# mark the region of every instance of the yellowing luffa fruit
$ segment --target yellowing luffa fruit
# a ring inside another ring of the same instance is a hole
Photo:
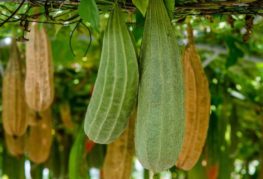
[[[53,101],[54,95],[54,79],[52,59],[52,54],[49,39],[44,27],[39,27],[37,23],[32,23],[30,31],[27,38],[30,40],[26,44],[26,78],[25,83],[26,101],[29,107],[37,111],[43,111],[49,108]]]

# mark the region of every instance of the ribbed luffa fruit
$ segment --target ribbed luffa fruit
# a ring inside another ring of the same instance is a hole
[[[107,150],[107,154],[104,163],[102,171],[103,171],[104,178],[111,179],[126,179],[130,178],[132,169],[132,161],[134,154],[134,137],[135,121],[136,113],[134,112],[131,116],[130,118],[128,127],[120,137],[112,143],[108,145]]]
[[[184,94],[183,71],[182,61],[181,60],[175,32],[171,23],[166,9],[163,0],[150,0],[146,16],[146,20],[144,30],[141,53],[141,75],[138,96],[138,111],[135,134],[135,146],[137,157],[144,167],[153,171],[153,172],[157,172],[168,169],[174,165],[177,159],[183,142],[184,126]]]
[[[29,108],[28,107],[27,114],[27,118],[29,127],[30,126],[34,126],[38,124],[41,120],[42,118],[40,114],[40,112],[37,112]]]
[[[35,125],[30,127],[29,133],[26,140],[26,144],[25,149],[28,156],[30,160],[36,163],[42,163],[46,161],[48,159],[51,147],[52,141],[52,117],[51,110],[49,109],[45,111],[44,111],[39,114],[39,117],[41,117],[41,120]]]
[[[6,145],[8,150],[11,155],[15,156],[19,156],[24,154],[25,137],[24,135],[19,137],[17,137],[11,136],[6,133],[5,136]]]
[[[49,39],[44,27],[39,27],[36,23],[32,23],[30,31],[28,34],[28,38],[29,40],[26,44],[26,79],[25,83],[26,101],[29,107],[37,111],[41,111],[46,110],[50,106],[53,101],[54,95],[54,86],[53,77],[54,79],[52,60],[52,54]]]
[[[2,115],[3,125],[5,131],[8,135],[15,136],[22,136],[26,132],[27,124],[26,112],[27,108],[25,100],[25,94],[24,85],[25,81],[24,70],[24,66],[15,40],[12,40],[10,56],[4,75],[3,80],[3,89],[2,93],[3,103],[3,111]]]
[[[210,103],[210,99],[209,84],[203,69],[200,58],[196,50],[194,43],[192,29],[188,24],[188,36],[189,42],[184,52],[183,58],[184,70],[185,92],[185,112],[186,122],[183,146],[176,164],[177,167],[186,170],[190,170],[195,165],[199,158],[202,152],[203,147],[205,143],[209,121]]]
[[[104,36],[100,64],[97,78],[96,80],[94,89],[86,115],[84,124],[85,132],[90,139],[97,143],[107,144],[118,138],[127,126],[129,117],[135,104],[137,94],[138,82],[138,71],[137,58],[135,48],[127,27],[122,17],[120,9],[115,5],[114,9],[110,16]]]

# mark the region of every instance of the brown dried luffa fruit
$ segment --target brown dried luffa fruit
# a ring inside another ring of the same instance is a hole
[[[210,99],[209,84],[203,69],[200,58],[197,52],[194,44],[192,28],[188,24],[188,32],[189,42],[184,52],[183,58],[184,70],[185,94],[186,123],[184,138],[184,142],[178,159],[176,163],[177,167],[185,170],[189,170],[195,165],[199,158],[205,143],[209,121],[210,103]]]
[[[52,117],[51,110],[47,110],[40,113],[39,112],[39,117],[42,117],[36,125],[30,127],[29,133],[26,140],[26,144],[25,149],[28,156],[30,160],[36,163],[42,163],[46,161],[48,159],[51,147],[52,141]]]
[[[134,137],[135,119],[136,113],[135,115],[135,111],[130,118],[128,127],[125,131],[117,140],[112,143],[108,145],[106,158],[103,167],[103,178],[112,179],[126,179],[130,178],[131,173],[132,169],[132,161],[134,153]]]
[[[28,107],[27,115],[28,125],[30,126],[34,126],[38,124],[41,120],[42,119],[40,113],[33,110],[29,108]]]
[[[16,156],[20,156],[24,154],[24,151],[25,139],[24,135],[19,137],[17,137],[11,136],[6,133],[5,136],[5,140],[7,148],[7,149],[11,155]]]
[[[25,96],[24,85],[25,81],[23,69],[24,68],[16,42],[12,40],[11,50],[10,53],[10,57],[4,74],[3,81],[3,89],[2,93],[3,103],[3,112],[2,114],[3,126],[6,133],[12,136],[22,136],[26,131],[27,125],[26,112],[27,106],[26,108]]]
[[[53,72],[52,55],[50,44],[47,33],[43,27],[39,28],[37,24],[33,23],[30,31],[28,34],[28,38],[29,40],[26,44],[26,78],[25,83],[26,101],[29,107],[37,111],[41,111],[45,110],[50,106],[53,101],[54,95],[54,82],[53,80],[54,76]]]

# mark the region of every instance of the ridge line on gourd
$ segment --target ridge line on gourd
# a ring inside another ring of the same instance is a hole
[[[7,63],[7,66],[5,70],[3,78],[2,93],[2,108],[3,106],[2,115],[2,119],[4,131],[9,135],[15,137],[19,137],[25,134],[28,124],[28,120],[26,116],[27,107],[26,105],[24,83],[25,84],[24,64],[21,58],[19,50],[15,39],[12,39],[9,59]]]
[[[26,44],[26,69],[25,88],[26,102],[29,107],[34,110],[39,112],[47,110],[52,104],[54,99],[54,72],[52,52],[51,43],[49,39],[48,35],[44,27],[39,27],[37,23],[33,23],[30,25],[31,29],[27,36],[29,40]]]
[[[185,125],[184,94],[183,68],[175,31],[172,25],[165,6],[163,0],[150,0],[146,14],[146,19],[144,29],[140,59],[141,65],[141,72],[138,96],[138,109],[135,133],[135,146],[136,154],[139,160],[144,167],[155,172],[159,172],[170,168],[174,166],[182,146]]]
[[[207,135],[207,131],[209,126],[210,108],[210,99],[209,84],[204,70],[202,66],[201,60],[194,43],[193,34],[193,30],[190,24],[188,24],[188,43],[184,51],[183,58],[184,69],[185,91],[185,105],[186,109],[185,114],[186,122],[183,146],[177,161],[176,164],[177,167],[184,170],[191,170],[195,165],[198,161],[203,150],[205,143]]]
[[[110,16],[108,22],[103,39],[102,51],[98,73],[94,88],[93,94],[90,100],[86,114],[84,124],[84,129],[87,136],[96,143],[107,144],[112,142],[120,136],[128,125],[128,121],[137,100],[137,94],[139,79],[137,56],[136,50],[129,32],[121,13],[119,7],[115,4]]]

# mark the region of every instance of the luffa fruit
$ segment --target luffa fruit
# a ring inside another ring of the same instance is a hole
[[[23,136],[17,137],[11,136],[6,133],[5,136],[6,145],[8,150],[11,155],[16,156],[22,156],[24,153],[25,138],[24,134]]]
[[[104,178],[111,179],[126,179],[130,178],[132,170],[132,161],[134,153],[134,135],[135,121],[136,113],[134,112],[130,118],[128,127],[120,137],[112,143],[108,145],[107,150],[107,154],[104,163],[102,171],[103,171]]]
[[[26,79],[25,83],[26,101],[29,107],[37,111],[42,111],[46,110],[50,106],[53,101],[54,95],[54,82],[53,80],[54,76],[53,72],[52,55],[49,39],[44,27],[39,27],[37,23],[32,23],[30,31],[28,34],[28,38],[29,40],[26,44]]]
[[[51,148],[52,140],[52,114],[50,109],[49,109],[45,111],[44,111],[39,114],[38,119],[40,116],[39,122],[33,126],[31,126],[29,132],[28,136],[26,140],[25,150],[27,155],[28,155],[29,159],[36,163],[42,163],[46,161],[48,159]]]
[[[28,126],[26,115],[27,108],[25,100],[24,82],[25,82],[23,65],[17,45],[15,40],[12,40],[11,50],[10,53],[10,57],[4,74],[3,81],[3,89],[2,93],[3,103],[3,111],[2,115],[3,125],[5,131],[8,135],[15,136],[22,136],[26,132],[27,124]]]
[[[185,105],[186,125],[184,137],[184,143],[177,162],[176,163],[176,167],[186,170],[190,170],[195,165],[199,158],[202,152],[203,147],[205,143],[209,121],[210,103],[210,99],[209,84],[202,66],[200,58],[195,48],[192,29],[190,25],[188,25],[188,39],[189,41],[184,52],[183,58],[184,66],[185,95]]]
[[[184,126],[185,122],[184,117],[184,92],[183,69],[182,62],[180,56],[175,32],[171,23],[166,9],[163,0],[151,0],[147,11],[143,37],[141,53],[141,75],[138,96],[138,111],[135,135],[135,146],[137,157],[144,167],[153,171],[157,172],[168,169],[174,165],[177,159],[183,142]]]
[[[118,138],[127,126],[129,117],[132,111],[137,98],[138,78],[138,69],[136,51],[127,27],[124,21],[120,10],[116,4],[110,16],[104,36],[100,64],[97,78],[96,80],[94,89],[86,115],[84,126],[85,132],[90,139],[97,143],[107,144]]]

